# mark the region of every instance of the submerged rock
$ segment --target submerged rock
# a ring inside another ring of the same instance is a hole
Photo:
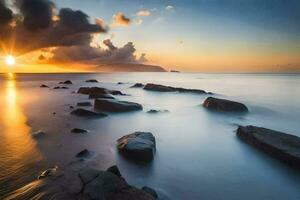
[[[143,109],[142,105],[137,103],[125,101],[121,101],[108,99],[95,99],[95,101],[94,105],[95,109],[100,110],[106,112],[125,112],[142,110]]]
[[[156,147],[155,137],[154,137],[152,133],[148,132],[136,132],[131,134],[122,137],[117,140],[117,147],[120,153],[121,153],[127,157],[134,160],[139,161],[149,162],[153,159]]]
[[[117,83],[118,85],[125,84],[123,82],[119,82]]]
[[[52,168],[50,168],[42,172],[38,177],[38,179],[41,179],[52,176],[56,176],[57,175],[58,167],[56,166]]]
[[[71,131],[71,133],[81,134],[88,133],[88,131],[84,129],[77,128],[73,128]]]
[[[132,84],[131,88],[143,88],[145,85],[141,83],[137,83],[133,85]]]
[[[88,79],[90,80],[86,80],[85,82],[90,83],[98,83],[98,80],[94,79]]]
[[[160,110],[152,109],[148,111],[147,112],[147,113],[152,114],[161,113],[165,113],[170,111],[166,110]]]
[[[88,106],[92,106],[92,103],[90,102],[79,102],[78,101],[77,106],[84,106],[82,107]]]
[[[207,94],[208,93],[203,90],[197,89],[189,89],[177,87],[166,86],[157,84],[148,83],[143,89],[146,90],[150,91],[163,92],[173,92],[188,93],[205,94]]]
[[[39,86],[42,88],[48,88],[50,87],[44,84],[43,84]]]
[[[65,80],[67,81],[59,82],[59,84],[72,84],[72,81],[70,80]]]
[[[32,137],[36,138],[37,139],[45,136],[46,134],[46,133],[40,130],[37,131],[32,133]]]
[[[70,89],[68,87],[62,86],[64,87],[57,86],[52,89]]]
[[[152,196],[153,198],[158,199],[158,196],[155,190],[149,187],[145,186],[141,188],[143,189],[141,190],[143,190]]]
[[[79,116],[82,117],[106,117],[107,115],[103,113],[100,113],[92,111],[79,108],[74,110],[70,113],[73,115]]]
[[[260,127],[252,126],[239,126],[237,130],[237,136],[247,143],[271,155],[271,156],[280,160],[295,168],[300,169],[300,138],[296,136],[273,130]]]
[[[108,94],[98,94],[94,93],[96,94],[91,94],[89,95],[89,99],[95,99],[99,98],[108,99],[116,99],[114,97]]]
[[[248,108],[244,104],[237,102],[224,99],[222,99],[211,97],[209,97],[204,101],[203,106],[207,108],[219,111],[230,112],[247,112],[248,110]]]
[[[76,158],[87,158],[92,156],[90,155],[92,155],[90,151],[86,149],[83,150],[76,154]]]

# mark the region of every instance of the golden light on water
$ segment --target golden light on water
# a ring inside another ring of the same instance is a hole
[[[11,55],[9,55],[5,57],[5,63],[9,66],[15,65],[16,61],[15,63],[15,57]]]

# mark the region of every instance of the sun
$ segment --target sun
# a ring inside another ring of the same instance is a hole
[[[7,55],[9,56],[6,56],[5,61],[6,64],[10,66],[14,65],[15,63],[15,57],[11,55]]]

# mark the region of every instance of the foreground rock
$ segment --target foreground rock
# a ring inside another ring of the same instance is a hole
[[[141,161],[148,162],[152,160],[153,160],[154,155],[156,147],[155,137],[149,132],[137,132],[130,134],[122,137],[117,140],[117,147],[120,153],[129,158],[137,161]]]
[[[98,80],[94,79],[88,79],[90,80],[86,80],[85,82],[90,83],[98,83]]]
[[[95,99],[94,108],[101,111],[108,112],[126,112],[142,110],[143,109],[142,105],[141,105],[137,103],[125,101],[121,101],[108,99]]]
[[[100,113],[92,111],[79,108],[74,110],[70,113],[73,115],[79,116],[82,117],[95,118],[106,117],[107,115],[103,113]]]
[[[141,190],[143,190],[152,196],[153,198],[158,199],[158,196],[155,190],[149,187],[145,186],[141,188],[143,189]]]
[[[132,186],[127,183],[125,179],[118,176],[110,171],[103,171],[88,167],[76,170],[65,170],[63,176],[46,176],[39,180],[37,180],[13,192],[5,199],[8,200],[41,199],[70,200],[79,200],[77,199],[86,200],[154,200],[155,198],[147,192]]]
[[[58,83],[61,84],[73,84],[72,81],[68,80],[61,82]]]
[[[141,83],[137,83],[132,86],[130,87],[133,88],[143,88],[145,85]]]
[[[58,167],[56,166],[52,168],[50,168],[42,172],[38,177],[38,179],[42,179],[47,177],[56,176],[58,175]]]
[[[205,94],[207,94],[208,93],[203,90],[195,89],[189,89],[177,87],[166,86],[157,84],[148,83],[147,85],[142,89],[150,91],[163,92],[173,92],[188,93]]]
[[[90,102],[78,102],[77,105],[78,106],[86,107],[91,106],[92,106],[92,103]]]
[[[222,99],[211,97],[209,97],[204,101],[203,106],[209,109],[218,110],[216,111],[231,112],[247,112],[248,110],[248,108],[244,104],[237,102],[224,99]]]
[[[299,137],[280,132],[260,127],[252,126],[240,126],[237,130],[237,136],[249,144],[269,154],[273,157],[285,162],[289,165],[298,169],[300,169],[300,139]]]

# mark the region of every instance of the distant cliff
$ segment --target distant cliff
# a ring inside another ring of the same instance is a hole
[[[97,71],[104,72],[165,72],[167,71],[163,68],[159,66],[154,65],[150,65],[134,63],[112,63],[108,64],[102,64],[97,66]]]

